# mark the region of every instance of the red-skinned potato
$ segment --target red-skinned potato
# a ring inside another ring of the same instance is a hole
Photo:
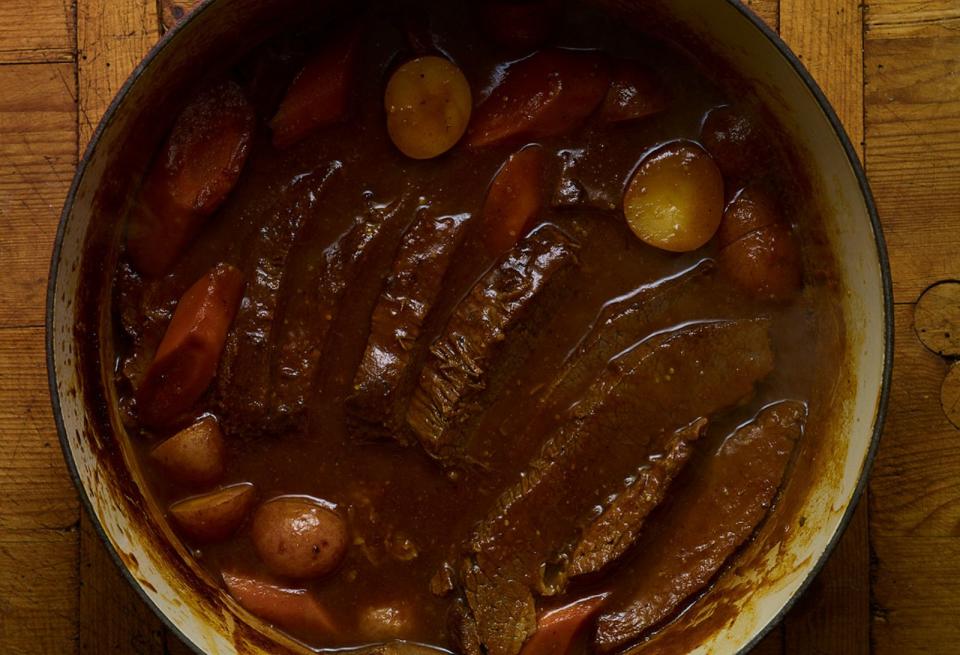
[[[173,503],[169,508],[169,512],[174,521],[188,537],[200,542],[212,542],[224,540],[236,532],[251,508],[255,500],[255,487],[249,483],[237,483],[203,494],[187,498]]]
[[[599,119],[612,123],[617,123],[636,120],[662,112],[669,106],[669,100],[662,82],[654,71],[640,62],[627,60],[618,60],[611,66],[611,84],[599,111]]]
[[[465,139],[467,146],[477,147],[527,138],[533,139],[558,135],[580,125],[597,107],[605,97],[609,84],[609,74],[607,60],[597,53],[556,49],[548,49],[536,53],[509,66],[502,81],[476,109]]]
[[[294,145],[316,130],[343,120],[347,112],[352,88],[355,82],[357,54],[360,42],[360,26],[353,26],[342,33],[310,58],[296,76],[287,91],[276,113],[270,122],[274,146],[282,149]]]
[[[657,148],[644,157],[628,184],[624,199],[624,211],[628,224],[637,237],[652,246],[672,252],[685,252],[698,249],[711,239],[720,225],[723,209],[724,188],[721,174],[709,154],[698,145],[689,141],[680,140],[671,142]]]
[[[372,641],[383,641],[394,639],[410,638],[415,632],[415,613],[409,603],[402,601],[397,601],[391,604],[369,607],[361,611],[358,621],[358,627],[364,639]]]
[[[452,148],[461,138],[469,122],[472,109],[472,97],[469,84],[460,69],[452,62],[440,56],[426,55],[407,61],[394,71],[385,89],[384,102],[387,118],[387,130],[392,141],[401,152],[414,159],[426,159],[436,157]]]
[[[753,176],[753,172],[762,172],[769,164],[764,160],[769,151],[768,145],[754,123],[743,113],[728,105],[724,105],[710,110],[703,119],[700,140],[716,161],[728,183],[737,184],[744,182]]]
[[[486,32],[501,45],[518,49],[532,48],[540,45],[549,37],[561,12],[561,0],[535,0],[529,1],[489,0],[480,5],[481,22]]]
[[[717,234],[719,248],[724,248],[749,233],[772,224],[782,222],[778,211],[772,199],[763,191],[757,187],[751,186],[739,191],[724,211],[723,218]]]
[[[180,300],[153,359],[136,394],[138,414],[143,423],[150,426],[163,426],[174,422],[195,404],[214,378],[227,333],[238,307],[243,291],[243,277],[239,270],[229,264],[219,264],[190,287]]]
[[[520,655],[565,655],[577,633],[591,616],[598,611],[606,597],[606,593],[582,599],[565,606],[544,612],[538,618],[536,631],[523,646]]]
[[[180,114],[147,176],[127,225],[127,250],[133,264],[142,274],[154,276],[165,273],[202,226],[204,219],[219,208],[237,181],[248,155],[255,124],[254,110],[235,81],[227,81],[202,91]]]
[[[205,416],[195,423],[177,433],[154,448],[151,452],[151,458],[158,463],[165,473],[181,483],[194,486],[203,486],[215,483],[221,478],[224,472],[225,448],[224,438],[217,419],[212,416]]]
[[[256,551],[271,572],[288,578],[305,579],[318,577],[329,573],[337,567],[345,555],[348,543],[348,531],[345,523],[336,511],[314,499],[300,496],[281,496],[263,503],[255,512],[251,528],[251,538]]]
[[[242,607],[259,618],[286,629],[318,635],[335,635],[337,631],[335,624],[327,612],[307,590],[284,587],[242,574],[223,571],[222,577],[229,593]]]
[[[720,268],[729,279],[742,289],[764,299],[779,302],[790,300],[802,287],[802,263],[800,251],[792,232],[788,226],[778,223],[766,226],[745,235],[722,250],[719,257]]]
[[[481,212],[485,233],[485,243],[490,254],[497,256],[509,250],[524,234],[542,208],[543,202],[541,188],[544,166],[544,149],[538,145],[530,145],[512,154],[499,170],[490,185]]]

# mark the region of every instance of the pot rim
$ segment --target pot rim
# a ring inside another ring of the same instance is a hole
[[[833,107],[816,81],[797,56],[776,32],[739,0],[720,0],[736,10],[774,46],[811,93],[833,129],[857,180],[870,219],[881,275],[883,302],[883,370],[871,439],[856,485],[837,527],[817,560],[810,566],[805,578],[782,607],[736,655],[745,655],[776,627],[804,593],[825,565],[848,526],[866,487],[875,460],[886,418],[893,369],[894,333],[892,278],[885,240],[872,192],[862,164],[847,133]],[[77,190],[103,134],[109,126],[127,95],[157,56],[177,34],[218,0],[202,0],[196,8],[162,35],[132,71],[108,106],[79,161],[59,219],[48,276],[45,317],[45,354],[53,415],[63,456],[84,510],[92,521],[96,532],[123,577],[168,630],[197,655],[206,655],[154,602],[124,564],[107,536],[80,477],[71,449],[61,410],[55,361],[53,320],[56,301],[56,286],[66,225],[76,199]]]

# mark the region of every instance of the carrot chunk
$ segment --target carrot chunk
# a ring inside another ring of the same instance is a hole
[[[536,144],[515,152],[507,159],[494,178],[489,188],[482,210],[485,234],[485,243],[491,255],[499,255],[509,250],[524,234],[543,206],[541,187],[544,165],[544,149]]]
[[[538,617],[537,630],[524,645],[520,655],[566,655],[574,638],[587,621],[601,606],[606,598],[606,593],[581,599],[565,606],[545,612]]]
[[[503,80],[476,109],[466,137],[467,145],[477,147],[524,138],[541,138],[560,134],[579,125],[592,113],[604,98],[609,85],[609,76],[606,60],[597,53],[554,49],[541,51],[509,66]]]
[[[243,277],[239,270],[229,264],[219,264],[190,287],[180,300],[152,362],[136,395],[137,405],[140,417],[145,424],[152,426],[169,425],[195,404],[214,378],[228,330],[237,310],[243,292]]]
[[[309,59],[294,79],[270,124],[273,134],[273,144],[278,148],[287,148],[299,142],[315,130],[343,120],[347,112],[351,89],[354,81],[358,48],[360,41],[360,29],[355,26],[339,36]]]
[[[305,589],[283,587],[244,575],[223,571],[222,576],[230,595],[246,610],[264,620],[286,629],[329,635],[337,632],[335,625],[325,608]]]
[[[158,275],[166,272],[186,245],[192,240],[206,218],[219,208],[237,181],[248,155],[253,134],[255,119],[253,109],[235,82],[226,81],[201,92],[181,113],[149,172],[129,221],[127,231],[128,252],[135,267],[145,275]]]

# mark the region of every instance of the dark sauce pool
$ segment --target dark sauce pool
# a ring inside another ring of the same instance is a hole
[[[249,519],[231,538],[211,544],[186,541],[200,564],[218,578],[223,570],[240,571],[308,591],[328,613],[336,630],[291,629],[292,634],[313,647],[353,646],[392,636],[456,650],[448,628],[453,597],[431,594],[431,579],[456,555],[502,491],[518,479],[557,423],[554,417],[538,418],[536,397],[595,324],[605,308],[719,255],[716,240],[693,252],[673,254],[648,246],[634,236],[623,217],[621,196],[638,163],[656,146],[678,139],[699,140],[704,116],[714,107],[731,104],[765,137],[763,151],[746,154],[755,164],[747,182],[771,193],[802,247],[804,289],[786,303],[772,303],[742,291],[715,269],[697,279],[697,293],[689,294],[658,316],[654,333],[699,321],[768,317],[775,367],[744,403],[714,415],[691,460],[670,489],[681,490],[699,477],[726,436],[771,403],[789,398],[808,405],[806,440],[816,440],[828,405],[824,400],[843,358],[842,324],[832,262],[800,171],[759,108],[726,95],[691,55],[658,38],[641,36],[594,12],[568,9],[550,37],[550,45],[601,50],[613,56],[642,60],[656,72],[670,99],[669,110],[635,122],[608,125],[593,118],[562,135],[536,140],[546,151],[545,206],[536,223],[556,225],[578,242],[576,274],[566,277],[563,290],[548,292],[493,369],[500,391],[486,400],[469,453],[481,465],[444,468],[418,448],[389,441],[358,441],[348,431],[345,404],[369,334],[371,315],[402,234],[422,210],[438,215],[479,214],[492,178],[518,144],[471,149],[456,147],[438,158],[416,162],[394,148],[385,128],[382,92],[393,66],[413,54],[396,11],[374,6],[359,17],[363,34],[356,92],[347,121],[320,130],[288,150],[275,149],[266,123],[316,35],[311,32],[284,36],[255,50],[232,72],[257,110],[257,125],[250,155],[237,186],[166,276],[149,279],[121,263],[115,292],[120,353],[118,384],[150,491],[161,508],[199,491],[174,483],[148,456],[152,448],[177,430],[148,430],[138,424],[133,391],[159,342],[177,300],[188,287],[218,262],[232,263],[252,280],[250,245],[268,218],[292,205],[291,181],[321,167],[336,166],[287,261],[282,302],[294,302],[309,291],[310,272],[326,251],[360,217],[389,208],[399,217],[375,244],[367,264],[346,282],[348,290],[334,315],[304,423],[294,429],[258,431],[257,424],[226,434],[226,470],[221,483],[252,482],[260,501],[287,494],[311,496],[333,504],[350,529],[346,557],[331,575],[298,583],[270,575],[251,544]],[[434,47],[461,67],[478,103],[502,80],[507,64],[528,54],[497,47],[477,28],[474,13],[450,3],[431,3],[426,12]],[[496,260],[485,251],[475,215],[422,331],[421,344],[436,339],[459,302]],[[600,574],[572,582],[561,595],[537,598],[540,609],[561,606],[582,597],[614,590],[644,557],[645,547],[637,546]],[[559,208],[551,201],[564,176],[575,178],[589,201]],[[649,519],[640,543],[653,543],[669,523],[669,501]],[[211,413],[228,422],[210,390],[193,414]],[[384,608],[400,627],[387,634],[371,627]],[[725,180],[728,201],[744,182]],[[592,649],[587,629],[576,648]]]

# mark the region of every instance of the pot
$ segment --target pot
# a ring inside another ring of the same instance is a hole
[[[110,306],[110,280],[116,264],[123,217],[151,156],[171,123],[179,99],[206,71],[205,62],[234,62],[249,46],[314,13],[320,21],[333,3],[314,0],[207,0],[186,20],[169,32],[137,67],[107,111],[78,168],[62,214],[53,254],[47,301],[47,359],[55,419],[65,457],[84,504],[121,571],[155,613],[198,653],[302,652],[303,647],[246,613],[198,566],[169,531],[151,500],[141,491],[138,465],[124,444],[127,437],[117,411]],[[677,650],[704,653],[744,653],[773,627],[816,575],[840,536],[865,485],[882,426],[892,366],[892,300],[889,269],[878,219],[862,168],[835,113],[807,71],[775,34],[735,0],[606,0],[601,3],[627,20],[655,15],[665,28],[714,54],[726,69],[735,71],[745,92],[757,95],[797,148],[810,176],[845,291],[843,305],[848,353],[844,378],[834,394],[837,408],[820,444],[800,454],[807,474],[804,485],[788,485],[777,509],[737,561],[695,606],[653,640]],[[424,649],[397,642],[370,648],[381,651]],[[648,642],[634,650],[658,649]]]

